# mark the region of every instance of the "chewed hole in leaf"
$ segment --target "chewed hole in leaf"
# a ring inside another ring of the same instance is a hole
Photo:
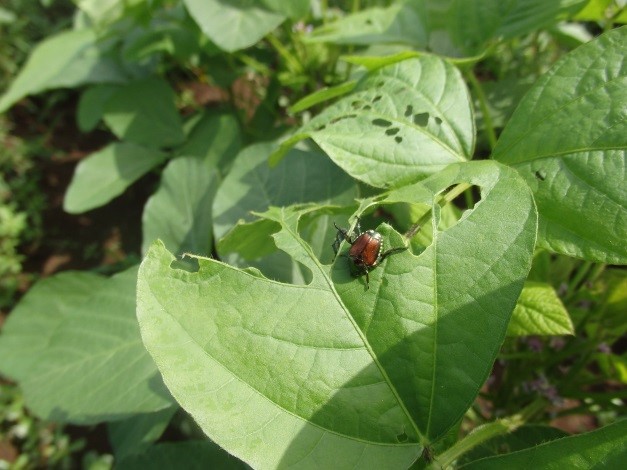
[[[442,120],[442,119],[436,116],[434,119],[436,124],[439,125],[441,125],[443,121]]]
[[[397,435],[396,438],[399,443],[403,443],[408,441],[408,437],[406,433],[404,432],[402,433]]]
[[[181,270],[192,273],[197,272],[199,268],[199,264],[197,259],[189,256],[183,255],[182,257],[174,260],[170,263],[170,268],[175,269]]]
[[[429,117],[429,113],[418,113],[420,114],[415,114],[413,117],[413,123],[417,125],[422,127],[426,127],[428,123]]]
[[[403,140],[404,139],[400,136],[396,136],[394,140],[395,140],[395,142],[400,144]]]
[[[384,86],[385,84],[386,83],[382,80],[378,81],[375,85],[375,87],[380,88]]]
[[[373,104],[374,103],[375,103],[382,99],[382,96],[380,95],[378,95],[376,96],[372,99]]]
[[[317,131],[321,131],[325,129],[327,125],[323,124],[318,126],[314,129]]]
[[[334,124],[343,120],[348,119],[356,118],[358,116],[355,114],[347,114],[349,115],[339,116],[329,121],[329,124]]]
[[[386,129],[385,133],[387,134],[385,135],[396,135],[400,130],[401,129],[397,127],[393,127],[393,128]]]
[[[547,175],[545,171],[540,169],[540,170],[535,171],[534,176],[535,174],[536,179],[540,181],[545,181]]]
[[[372,106],[370,105],[366,105],[361,109],[366,110],[371,110],[372,108]]]
[[[462,220],[470,215],[481,198],[480,187],[473,185],[455,197],[448,206],[442,209],[438,226],[438,230],[443,231],[451,228]],[[445,197],[453,191],[455,191],[458,185],[453,185],[440,193],[440,197]]]
[[[380,127],[387,127],[385,128],[392,126],[392,122],[389,121],[384,119],[378,118],[371,121],[373,125]]]
[[[413,113],[413,106],[408,104],[405,110],[404,115],[406,117],[410,117]]]

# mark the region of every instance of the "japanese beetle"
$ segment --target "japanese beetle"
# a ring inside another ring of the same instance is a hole
[[[389,255],[406,249],[407,247],[395,248],[382,252],[383,238],[381,234],[374,230],[361,231],[360,223],[360,219],[357,217],[356,229],[356,233],[351,233],[347,230],[339,227],[334,223],[337,233],[336,238],[332,246],[336,256],[342,241],[347,241],[351,246],[348,252],[348,256],[354,266],[358,269],[361,274],[365,273],[366,279],[366,286],[369,290],[369,271],[373,269],[377,266]]]

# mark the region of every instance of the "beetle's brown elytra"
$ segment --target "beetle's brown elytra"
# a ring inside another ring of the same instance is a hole
[[[334,223],[337,230],[336,239],[332,246],[336,256],[342,241],[347,241],[351,246],[348,252],[348,256],[354,266],[358,268],[362,274],[365,273],[366,277],[366,288],[369,289],[369,271],[373,269],[389,255],[406,249],[406,247],[391,249],[382,253],[383,241],[383,236],[378,232],[374,230],[368,230],[361,233],[360,220],[361,219],[357,218],[356,229],[356,238],[353,239],[353,234],[349,234],[348,230],[340,228]]]

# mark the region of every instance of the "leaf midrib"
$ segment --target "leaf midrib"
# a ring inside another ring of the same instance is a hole
[[[385,369],[379,361],[364,332],[360,329],[355,320],[337,292],[332,281],[319,261],[312,253],[310,248],[300,236],[292,231],[288,224],[283,223],[283,227],[301,246],[310,257],[322,276],[326,281],[329,290],[335,298],[337,302],[361,339],[365,347],[396,400],[407,419],[412,425],[416,434],[421,442],[424,438],[416,423],[409,412]],[[420,444],[418,442],[411,445]]]

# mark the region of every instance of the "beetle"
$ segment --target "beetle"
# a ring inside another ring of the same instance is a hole
[[[336,256],[337,256],[341,242],[346,240],[351,246],[348,252],[348,256],[352,263],[361,273],[365,273],[366,279],[366,288],[369,289],[369,271],[377,267],[387,256],[407,249],[406,247],[394,248],[382,252],[383,242],[383,237],[379,232],[372,230],[361,231],[360,220],[358,217],[355,228],[357,233],[349,233],[349,230],[338,227],[334,221],[334,225],[337,230],[336,238],[332,246]]]

